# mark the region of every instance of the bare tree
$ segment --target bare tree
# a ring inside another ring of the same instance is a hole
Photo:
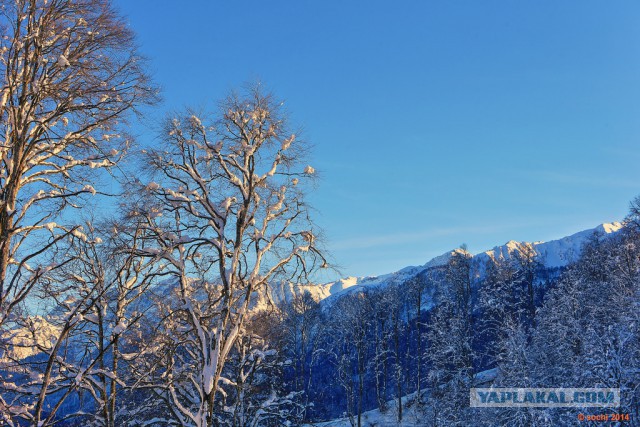
[[[424,364],[423,344],[424,336],[423,328],[425,324],[423,320],[423,305],[427,300],[427,296],[425,292],[429,283],[429,278],[428,273],[417,275],[409,280],[406,286],[408,288],[407,297],[410,315],[415,315],[414,321],[409,321],[409,327],[414,329],[414,338],[416,345],[415,354],[408,354],[415,362],[415,377],[416,399],[420,404],[422,399],[423,364]],[[410,345],[406,351],[411,352]]]
[[[318,246],[318,234],[310,218],[303,191],[314,174],[314,168],[301,164],[306,147],[288,128],[281,106],[257,86],[248,90],[244,96],[233,94],[222,103],[219,119],[207,122],[191,113],[169,120],[166,125],[162,147],[145,154],[156,182],[149,182],[145,188],[150,196],[132,210],[132,214],[146,219],[149,230],[155,233],[156,249],[140,253],[165,263],[175,277],[177,302],[164,306],[167,321],[178,327],[180,337],[166,362],[177,370],[183,350],[188,353],[193,370],[182,372],[187,383],[150,380],[145,386],[154,388],[170,405],[172,413],[184,424],[202,426],[217,423],[214,411],[217,394],[224,395],[224,385],[234,382],[223,375],[225,365],[251,314],[251,306],[273,280],[304,280],[311,271],[326,264]]]
[[[280,310],[282,318],[280,323],[283,344],[292,360],[290,368],[293,372],[293,386],[295,391],[302,393],[305,404],[303,410],[309,406],[312,389],[313,368],[314,356],[318,348],[321,336],[318,332],[318,325],[321,313],[319,304],[309,292],[292,295],[291,301],[283,304]]]
[[[37,295],[45,312],[45,316],[36,316],[28,313],[12,321],[18,326],[11,329],[12,343],[0,361],[0,368],[14,374],[0,383],[4,396],[11,396],[11,404],[4,409],[10,418],[27,420],[31,425],[49,425],[60,420],[58,413],[69,397],[74,396],[91,403],[87,407],[77,404],[63,411],[64,420],[77,417],[85,421],[94,418],[93,425],[114,426],[116,418],[116,396],[124,384],[120,374],[121,348],[121,336],[141,318],[144,307],[137,304],[155,275],[149,264],[129,253],[113,253],[94,228],[87,222],[83,238],[65,239],[67,262],[47,277],[38,289]],[[127,241],[128,245],[136,245],[136,241]],[[86,400],[78,397],[83,394],[87,394]],[[20,339],[15,340],[16,332]]]
[[[393,295],[385,290],[376,289],[369,292],[369,295],[373,309],[373,317],[371,321],[373,325],[373,355],[369,362],[371,366],[375,380],[376,396],[377,402],[379,407],[382,412],[386,412],[388,408],[387,401],[387,389],[390,382],[389,374],[392,351],[390,345],[392,333],[392,326],[391,317],[388,311],[388,307],[395,302],[392,299]]]
[[[31,292],[38,281],[58,267],[60,259],[45,267],[41,261],[42,256],[70,233],[79,232],[74,224],[64,227],[55,223],[69,207],[79,207],[83,196],[95,195],[97,191],[91,184],[92,170],[109,169],[118,162],[129,142],[121,127],[128,113],[137,106],[155,100],[155,92],[142,68],[143,63],[135,50],[133,35],[122,18],[114,12],[108,0],[1,0],[0,5],[0,216],[0,326],[8,320],[12,312]]]
[[[233,356],[229,362],[228,377],[232,378],[234,383],[226,399],[228,403],[227,408],[231,408],[232,419],[228,424],[234,427],[256,427],[266,425],[299,425],[304,414],[305,404],[302,400],[302,392],[292,390],[288,392],[283,369],[293,362],[285,357],[285,353],[281,347],[277,348],[279,341],[272,336],[276,333],[280,314],[274,310],[266,310],[255,316],[247,326],[247,330],[234,344]]]
[[[331,361],[335,364],[337,379],[345,394],[346,412],[352,427],[362,427],[362,414],[364,410],[365,382],[369,357],[369,344],[368,335],[370,335],[372,315],[371,298],[365,291],[348,294],[337,300],[331,310],[331,321],[330,328],[324,332],[330,334],[328,340],[332,343],[327,350]]]
[[[94,403],[93,425],[111,427],[120,424],[117,420],[122,398],[121,391],[134,381],[130,376],[127,368],[130,361],[137,356],[138,346],[134,344],[141,336],[138,324],[152,305],[146,300],[149,288],[158,276],[162,277],[162,268],[146,259],[135,255],[136,250],[145,244],[144,229],[135,225],[124,228],[118,220],[101,224],[104,233],[93,232],[97,237],[85,242],[79,242],[74,248],[78,256],[75,264],[71,264],[65,269],[69,278],[97,285],[98,292],[93,300],[91,309],[86,317],[91,322],[81,332],[86,338],[80,342],[76,343],[76,347],[83,352],[88,360],[95,360],[95,368],[86,370],[78,389],[89,392]],[[130,234],[118,231],[123,228],[134,232]],[[99,235],[105,238],[106,244],[99,244],[102,240]]]

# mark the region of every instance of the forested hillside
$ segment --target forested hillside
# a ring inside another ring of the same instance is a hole
[[[474,256],[460,248],[421,267],[408,268],[394,274],[366,279],[331,295],[310,292],[315,285],[307,285],[278,299],[264,295],[252,307],[241,337],[230,351],[220,382],[224,393],[214,412],[221,425],[296,425],[345,417],[343,423],[368,426],[361,414],[377,408],[377,418],[415,425],[574,425],[575,409],[516,408],[510,409],[469,408],[469,388],[489,384],[507,387],[621,387],[623,413],[637,414],[640,353],[638,326],[639,309],[640,233],[632,214],[623,225],[606,225],[550,243],[511,243]],[[63,392],[66,396],[58,414],[59,419],[74,415],[64,424],[77,425],[100,422],[100,394],[91,393],[101,377],[116,379],[120,393],[115,401],[118,418],[128,425],[182,424],[163,391],[167,387],[185,412],[193,404],[195,357],[190,348],[195,332],[167,314],[180,308],[180,283],[165,279],[144,289],[149,302],[136,303],[137,321],[111,324],[112,334],[119,336],[119,362],[115,371],[103,365],[113,362],[113,350],[106,349],[98,367],[91,357],[97,350],[93,341],[81,337],[100,333],[98,319],[89,313],[63,342],[64,365],[46,401],[57,402]],[[14,334],[3,358],[4,399],[27,402],[29,392],[40,380],[32,375],[47,364],[45,355],[58,339],[61,327],[52,312],[48,318],[30,317]],[[571,252],[573,259],[547,265],[542,253],[556,261]],[[193,303],[207,302],[205,293]],[[44,355],[33,349],[35,339]]]
[[[473,257],[461,248],[453,252],[445,264],[427,268],[396,283],[391,275],[384,286],[365,287],[317,305],[296,301],[291,305],[297,326],[287,328],[296,332],[294,360],[304,361],[294,372],[294,378],[309,386],[303,389],[315,404],[307,412],[311,418],[324,419],[346,416],[345,422],[361,426],[360,413],[377,407],[384,416],[377,419],[404,421],[409,425],[575,425],[576,409],[517,408],[503,409],[469,408],[469,389],[474,386],[523,387],[621,387],[623,403],[618,412],[637,414],[640,353],[638,323],[640,253],[638,247],[640,235],[631,218],[623,228],[605,226],[576,235],[583,246],[565,266],[546,266],[534,245],[512,244]]]

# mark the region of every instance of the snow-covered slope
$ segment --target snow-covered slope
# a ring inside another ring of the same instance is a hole
[[[622,228],[622,224],[618,222],[602,224],[592,229],[585,230],[563,238],[546,242],[522,242],[510,241],[503,245],[474,255],[473,260],[478,265],[482,265],[491,258],[503,258],[509,260],[513,253],[527,246],[534,249],[541,263],[548,268],[556,268],[563,267],[576,260],[579,256],[584,243],[596,233],[603,236],[613,235]],[[274,288],[272,292],[272,298],[274,302],[289,301],[293,296],[308,292],[316,301],[331,300],[338,296],[355,290],[402,282],[424,271],[446,265],[455,251],[450,251],[432,259],[422,266],[407,267],[394,273],[373,277],[350,277],[326,284],[308,285],[282,284]]]
[[[504,245],[477,255],[478,258],[493,257],[509,259],[511,255],[521,247],[526,246],[532,247],[536,252],[541,263],[549,268],[554,268],[563,267],[576,260],[579,257],[583,244],[596,233],[603,236],[607,236],[617,232],[622,228],[622,224],[617,222],[602,224],[592,229],[585,230],[560,239],[547,242],[535,242],[531,243],[510,241]]]
[[[403,422],[397,422],[397,401],[394,400],[387,402],[388,408],[385,414],[378,409],[367,411],[362,413],[362,425],[366,427],[418,427],[425,426],[425,415],[416,406],[411,404],[415,397],[415,392],[402,398],[403,414]],[[308,424],[304,427],[352,427],[352,424],[348,418],[341,418],[335,420]]]
[[[6,335],[1,337],[8,344],[5,355],[0,352],[0,361],[19,360],[35,355],[39,352],[38,347],[47,348],[51,348],[53,342],[60,333],[60,328],[52,324],[45,318],[41,316],[33,316],[26,319],[30,327],[24,326],[6,332]]]
[[[271,287],[270,292],[273,303],[277,304],[284,301],[290,301],[294,296],[309,293],[314,300],[318,302],[323,301],[329,301],[344,294],[364,288],[370,288],[378,286],[384,286],[395,283],[401,283],[418,274],[426,269],[432,267],[421,266],[416,267],[407,267],[397,272],[378,276],[356,277],[349,277],[341,279],[337,281],[323,284],[313,284],[303,285],[287,283],[281,283]]]
[[[397,419],[398,410],[398,404],[397,400],[390,400],[386,402],[387,409],[384,413],[378,408],[371,410],[362,413],[362,423],[363,427],[421,427],[427,425],[425,421],[430,415],[424,413],[415,403],[417,393],[415,392],[402,397],[401,401],[403,409],[403,419],[400,423]],[[497,372],[496,368],[477,373],[474,379],[474,386],[479,387],[485,387],[496,379]],[[307,424],[303,427],[352,427],[350,420],[346,417],[333,420]]]

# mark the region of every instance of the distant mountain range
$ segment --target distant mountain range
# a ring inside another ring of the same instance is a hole
[[[304,285],[289,283],[274,284],[271,290],[271,298],[274,303],[291,300],[294,295],[298,295],[308,292],[316,301],[331,300],[343,294],[361,289],[388,285],[394,283],[401,283],[427,270],[446,265],[453,253],[460,249],[456,249],[447,252],[430,260],[423,265],[406,267],[396,272],[379,276],[349,277],[323,284],[314,284]],[[477,254],[473,256],[473,263],[481,267],[490,259],[501,258],[508,259],[516,252],[527,246],[533,248],[537,254],[539,260],[546,268],[555,269],[564,267],[579,258],[584,243],[595,234],[606,237],[616,233],[623,227],[620,222],[602,223],[594,228],[581,231],[559,239],[546,242],[517,242],[512,240],[503,245]]]

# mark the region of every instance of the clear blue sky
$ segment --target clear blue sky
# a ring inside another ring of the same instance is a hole
[[[304,127],[304,136],[316,145],[311,164],[321,171],[322,181],[312,198],[331,251],[345,275],[377,275],[424,262],[465,242],[474,253],[511,240],[548,240],[625,217],[629,201],[640,192],[640,2],[634,1],[362,1],[220,1],[116,0],[138,35],[142,53],[150,58],[155,79],[163,88],[164,103],[149,119],[186,106],[210,107],[233,87],[259,79],[285,101],[294,122]],[[150,133],[141,132],[142,143],[154,143]]]

